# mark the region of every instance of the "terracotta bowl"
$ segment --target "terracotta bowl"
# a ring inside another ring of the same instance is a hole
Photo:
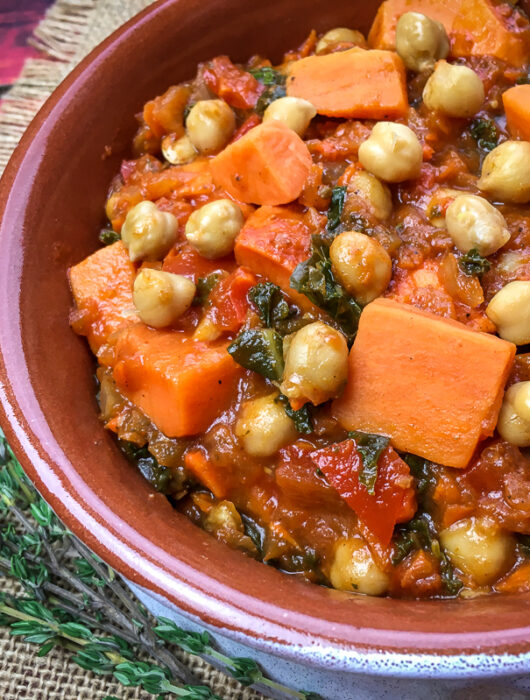
[[[110,180],[127,152],[135,126],[134,116],[145,101],[172,84],[193,76],[197,62],[224,52],[237,61],[259,52],[278,60],[284,49],[297,45],[312,27],[352,26],[367,31],[379,3],[317,0],[166,0],[152,6],[98,47],[53,94],[31,125],[11,160],[0,186],[0,417],[5,433],[28,474],[62,520],[101,557],[130,580],[163,597],[186,614],[258,649],[270,650],[287,660],[300,660],[311,667],[364,673],[430,677],[435,662],[438,678],[530,671],[530,595],[490,597],[473,600],[416,602],[361,597],[302,583],[227,548],[171,509],[164,497],[155,493],[125,459],[98,421],[93,379],[94,363],[85,341],[72,333],[67,322],[71,301],[65,270],[98,247],[97,233],[103,222],[103,205]]]

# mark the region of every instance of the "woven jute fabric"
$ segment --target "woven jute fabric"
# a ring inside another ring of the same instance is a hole
[[[11,154],[31,120],[53,90],[82,58],[115,29],[150,4],[153,0],[58,0],[49,10],[45,18],[36,30],[32,43],[42,51],[42,58],[28,60],[18,81],[4,97],[0,114],[0,174],[4,169]],[[6,628],[0,628],[0,700],[98,700],[108,695],[129,700],[153,698],[150,694],[135,688],[125,688],[108,676],[99,676],[83,670],[70,661],[68,652],[57,648],[44,658],[36,657],[36,647],[10,636]],[[182,653],[181,657],[202,683],[209,685],[214,692],[225,700],[259,700],[262,695],[244,687],[197,657]],[[0,579],[0,590],[14,594],[22,592],[12,580]]]

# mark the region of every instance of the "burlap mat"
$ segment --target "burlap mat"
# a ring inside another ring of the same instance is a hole
[[[34,44],[43,51],[43,59],[28,59],[18,81],[5,96],[0,114],[0,174],[28,124],[51,92],[80,60],[118,26],[152,2],[152,0],[57,0],[35,32]],[[108,677],[102,677],[82,670],[69,660],[69,653],[56,648],[45,658],[36,658],[37,648],[10,636],[5,628],[0,627],[0,700],[97,700],[109,695],[130,700],[155,697],[138,689],[125,688]],[[204,662],[184,653],[183,657],[199,679],[225,700],[258,700],[264,696],[247,689]],[[11,580],[0,580],[0,589],[6,592],[17,592],[16,586]]]

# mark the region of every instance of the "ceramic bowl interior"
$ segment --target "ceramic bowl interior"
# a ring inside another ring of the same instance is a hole
[[[479,650],[520,653],[530,648],[530,597],[526,595],[451,602],[415,602],[361,597],[305,584],[225,547],[173,510],[163,496],[157,495],[126,461],[98,420],[93,377],[95,365],[85,341],[72,333],[67,322],[71,301],[65,270],[97,248],[107,187],[127,151],[136,126],[134,117],[145,101],[174,83],[193,77],[197,62],[225,52],[236,62],[258,52],[278,60],[284,50],[299,44],[313,27],[320,31],[337,25],[368,29],[379,2],[310,0],[167,0],[152,7],[104,43],[67,79],[40,113],[23,140],[2,180],[0,192],[3,214],[0,230],[0,393],[3,426],[20,459],[41,492],[68,526],[102,557],[129,578],[164,596],[186,611],[218,627],[278,644],[280,648],[329,649],[342,653],[386,649],[400,652],[458,654]]]

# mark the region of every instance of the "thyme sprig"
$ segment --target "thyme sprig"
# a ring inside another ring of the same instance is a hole
[[[36,655],[44,656],[57,646],[72,652],[71,660],[84,669],[102,675],[110,675],[127,687],[139,687],[156,696],[172,695],[187,700],[221,700],[206,686],[201,684],[190,670],[174,653],[176,648],[213,662],[244,685],[272,689],[299,700],[319,698],[316,694],[292,690],[266,677],[253,659],[229,657],[219,652],[208,632],[189,632],[167,618],[154,619],[110,567],[103,562],[66,529],[30,483],[0,430],[0,574],[17,579],[27,595],[0,594],[0,625],[8,626],[11,634],[39,647]]]

